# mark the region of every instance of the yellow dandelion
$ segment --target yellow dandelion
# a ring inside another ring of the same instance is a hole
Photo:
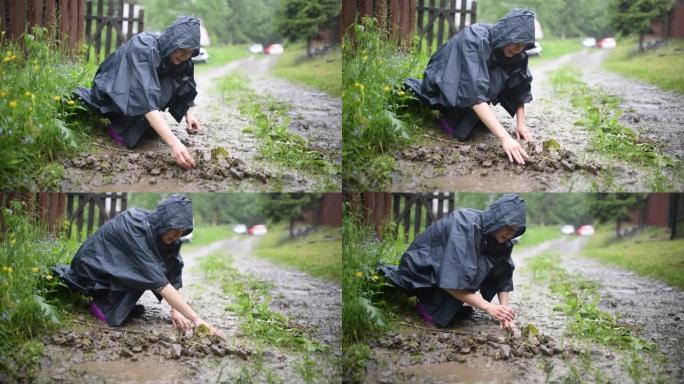
[[[69,105],[74,105],[75,103],[76,102],[72,100],[68,100],[67,103]]]
[[[53,276],[51,275],[47,275],[44,277],[48,280],[52,280],[53,278]]]
[[[39,269],[38,267],[34,267],[30,270],[34,273],[36,273],[40,270]]]
[[[6,92],[2,91],[0,91],[0,97],[4,97],[6,96]]]
[[[7,272],[8,267],[7,266],[3,266],[2,268],[3,272]]]
[[[30,97],[33,95],[30,91],[26,91],[25,94],[25,96]]]
[[[12,58],[10,57],[5,57],[4,59],[3,57],[3,62],[8,62],[12,60]]]
[[[13,268],[11,267],[7,267],[7,273],[11,274],[12,272],[13,274]]]
[[[405,92],[403,91],[399,91],[398,94],[400,96],[404,96],[405,94]]]
[[[17,106],[17,102],[15,100],[11,100],[10,102],[9,100],[9,104],[8,102],[10,108],[16,108]]]
[[[61,99],[61,97],[59,96],[53,96],[53,100],[58,101],[62,100]]]
[[[15,244],[16,246],[16,239],[12,238],[10,241],[10,245],[14,246]]]
[[[6,56],[12,56],[13,54],[13,52],[8,50],[7,52],[6,50]]]
[[[367,62],[368,61],[368,57],[369,56],[365,55],[362,57],[363,61],[363,62]]]
[[[39,69],[39,65],[35,65],[33,66],[34,70],[38,71],[37,70]]]
[[[383,88],[384,93],[385,92],[389,92],[390,91],[390,87],[387,85],[386,84]]]
[[[35,94],[32,94],[31,97],[32,101],[35,101],[36,99],[36,98]]]
[[[12,55],[11,57],[11,61],[12,60],[16,59],[16,55]]]
[[[356,277],[360,278],[363,277],[363,273],[360,271],[358,271],[355,273]]]
[[[376,274],[372,276],[372,280],[375,281],[377,281],[379,278],[380,277]]]

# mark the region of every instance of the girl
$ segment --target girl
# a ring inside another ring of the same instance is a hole
[[[417,311],[426,322],[441,327],[448,327],[459,314],[467,314],[473,307],[484,311],[499,321],[502,328],[510,329],[515,327],[513,310],[508,306],[509,292],[513,290],[512,278],[514,267],[511,255],[513,245],[510,240],[523,234],[526,228],[526,210],[524,201],[516,195],[506,195],[492,203],[488,210],[461,209],[434,223],[423,233],[415,239],[401,258],[399,266],[381,266],[380,270],[387,279],[406,293],[417,297]],[[496,294],[499,300],[499,306],[490,302]],[[471,307],[463,307],[464,302]]]
[[[525,124],[525,103],[532,101],[531,88],[532,77],[528,67],[528,59],[525,51],[534,47],[534,13],[521,9],[514,9],[493,25],[476,23],[467,27],[439,48],[431,58],[425,71],[423,80],[409,78],[405,80],[405,85],[412,90],[423,104],[440,111],[440,128],[462,141],[467,139],[476,127],[484,125],[499,139],[510,161],[522,164],[528,156],[520,144],[507,133],[488,104],[501,104],[511,116],[517,116],[516,139],[531,140],[532,136]]]
[[[212,334],[220,335],[219,331],[205,323],[182,298],[178,291],[182,286],[182,275],[183,262],[179,253],[181,245],[180,238],[193,231],[192,203],[186,196],[173,195],[160,203],[153,211],[132,208],[125,211],[108,222],[86,240],[74,257],[70,266],[64,265],[58,266],[55,271],[69,287],[93,298],[89,308],[94,316],[112,326],[120,326],[129,315],[135,315],[139,308],[136,303],[145,290],[152,290],[159,300],[164,299],[171,305],[171,321],[177,327],[184,329],[203,324],[208,326]]]
[[[169,147],[178,165],[186,169],[194,166],[194,161],[186,148],[173,133],[161,115],[161,111],[168,109],[172,116],[179,122],[185,115],[188,133],[197,133],[200,129],[199,123],[189,111],[197,94],[193,66],[190,58],[198,55],[200,46],[200,24],[198,19],[191,17],[182,17],[177,20],[158,37],[152,33],[140,33],[120,47],[102,63],[98,69],[91,89],[79,87],[75,93],[89,108],[102,116],[109,118],[111,124],[108,129],[109,136],[118,144],[131,148],[136,146],[144,135],[159,136]]]

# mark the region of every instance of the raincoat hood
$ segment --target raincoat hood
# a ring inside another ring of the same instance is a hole
[[[190,199],[182,195],[174,194],[169,197],[157,205],[154,210],[150,213],[149,218],[150,224],[157,236],[161,236],[168,231],[174,229],[179,229],[183,231],[183,236],[192,232],[193,226],[192,203]]]
[[[186,16],[180,17],[160,35],[157,39],[160,55],[163,58],[168,57],[175,49],[193,49],[193,58],[199,54],[200,42],[200,23],[197,18]]]
[[[534,27],[534,13],[528,10],[516,8],[512,10],[505,16],[496,22],[489,30],[489,43],[492,49],[499,49],[511,43],[520,43],[525,45],[525,49],[530,49],[534,47],[535,38]]]
[[[514,237],[518,237],[524,233],[526,229],[526,208],[524,200],[517,195],[507,194],[502,197],[491,204],[488,209],[481,214],[482,220],[482,225],[481,230],[484,235],[491,235],[502,227],[507,225],[517,227],[517,231]]]

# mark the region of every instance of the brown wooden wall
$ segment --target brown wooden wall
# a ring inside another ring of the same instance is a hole
[[[76,49],[83,42],[84,32],[85,0],[0,0],[0,30],[5,32],[10,39],[16,39],[25,32],[30,32],[32,26],[43,26],[47,28],[50,36],[66,43],[69,49]]]

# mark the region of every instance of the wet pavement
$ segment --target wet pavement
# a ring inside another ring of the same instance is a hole
[[[323,380],[329,381],[339,373],[331,363],[340,350],[340,288],[330,283],[325,283],[300,272],[292,271],[262,260],[253,260],[251,254],[256,239],[251,238],[230,238],[182,253],[185,266],[183,277],[184,287],[180,291],[194,310],[208,323],[222,331],[224,338],[212,337],[201,331],[179,332],[170,323],[168,304],[158,302],[152,293],[146,292],[139,302],[146,307],[141,317],[128,320],[122,327],[110,327],[85,313],[78,314],[72,327],[45,337],[46,352],[42,361],[38,382],[66,382],[71,383],[102,382],[106,383],[235,382],[244,369],[256,366],[284,382],[304,382],[297,368],[302,358],[302,354],[276,348],[264,349],[240,331],[236,315],[226,309],[231,303],[220,286],[207,279],[197,266],[199,259],[207,255],[229,253],[238,266],[258,265],[261,273],[257,278],[274,284],[272,309],[291,317],[312,338],[329,347],[329,351],[316,353],[316,361],[328,376]],[[303,298],[294,296],[282,287],[293,283],[294,278],[307,297],[306,303],[316,305],[316,310],[301,311]],[[318,328],[324,321],[328,326]],[[315,291],[305,289],[314,286]]]
[[[512,333],[500,329],[497,322],[481,311],[475,310],[472,316],[459,320],[453,328],[447,329],[432,328],[424,323],[412,312],[401,324],[401,328],[368,342],[373,354],[367,365],[367,376],[364,382],[397,383],[529,383],[560,382],[572,376],[572,370],[579,370],[586,380],[592,381],[594,372],[612,382],[633,382],[622,363],[626,357],[623,353],[567,336],[570,321],[563,313],[554,309],[560,302],[545,285],[535,281],[525,264],[533,257],[546,252],[560,253],[563,267],[601,283],[600,293],[606,302],[602,309],[626,319],[633,318],[633,324],[642,326],[637,334],[641,337],[657,341],[660,349],[671,358],[665,366],[666,377],[682,381],[682,366],[681,351],[675,350],[684,338],[682,330],[676,328],[677,317],[681,319],[684,308],[681,303],[683,293],[677,289],[581,258],[582,239],[562,238],[519,251],[514,251],[513,257],[516,267],[514,278],[515,290],[511,296],[511,306],[516,312],[516,323],[520,329]],[[640,299],[625,299],[621,296],[634,290],[643,294]],[[590,361],[590,368],[583,368],[587,357]],[[621,302],[617,305],[611,304],[616,300]],[[641,311],[644,307],[653,309]]]
[[[298,169],[290,169],[267,161],[259,156],[260,140],[246,130],[251,125],[250,120],[239,113],[239,105],[223,99],[216,87],[221,78],[235,71],[243,71],[255,79],[254,88],[258,94],[267,94],[292,106],[288,113],[293,117],[290,126],[293,132],[309,139],[313,146],[327,155],[332,163],[341,159],[341,100],[285,81],[268,77],[268,71],[274,59],[251,56],[196,75],[198,95],[192,110],[203,130],[198,134],[187,134],[185,120],[178,124],[167,112],[162,113],[172,131],[186,146],[196,162],[195,168],[186,171],[175,165],[168,148],[160,139],[147,139],[131,151],[115,145],[104,132],[96,133],[94,152],[82,153],[61,162],[65,167],[62,191],[143,191],[154,192],[177,191],[191,192],[234,191],[326,191],[336,185],[341,188],[339,177],[329,180]]]
[[[670,92],[661,91],[654,87],[601,70],[600,63],[605,57],[605,51],[587,50],[545,62],[530,64],[534,79],[532,86],[533,102],[526,105],[527,124],[535,139],[526,148],[532,151],[533,160],[524,166],[509,164],[498,139],[484,130],[476,132],[468,142],[460,142],[435,129],[428,129],[416,144],[394,154],[397,164],[392,175],[391,191],[455,190],[463,191],[518,192],[546,191],[550,192],[625,191],[651,191],[655,171],[606,157],[593,151],[590,144],[592,135],[582,126],[575,124],[581,117],[566,98],[557,96],[549,81],[549,74],[572,63],[580,68],[584,80],[591,89],[603,89],[611,94],[623,97],[621,123],[641,133],[642,139],[654,143],[661,152],[680,159],[684,150],[681,142],[684,131],[684,99]],[[509,132],[514,133],[514,120],[498,105],[494,110],[501,123]],[[677,170],[670,169],[665,171],[674,189],[681,189],[683,183],[675,175]],[[550,151],[539,153],[535,148],[543,147],[545,142]],[[540,159],[550,159],[559,163],[540,164]],[[554,151],[561,155],[561,161],[555,157]]]

